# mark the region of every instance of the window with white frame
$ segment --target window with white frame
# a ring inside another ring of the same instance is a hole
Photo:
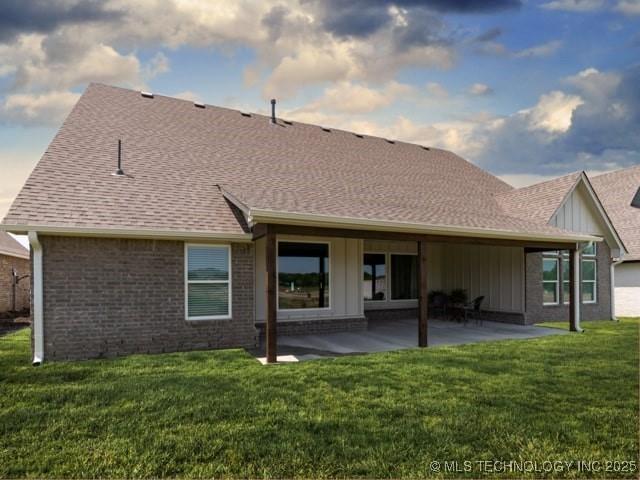
[[[542,274],[543,292],[543,304],[548,305],[554,305],[559,303],[559,260],[556,256],[552,258],[543,258],[543,270]]]
[[[597,259],[596,261],[597,246],[595,242],[591,242],[582,250],[581,267],[581,273],[582,279],[581,283],[582,299],[582,303],[596,303],[597,299]],[[570,282],[570,264],[568,251],[556,252],[561,261],[562,294],[562,300],[564,304],[569,304],[571,295]],[[555,252],[545,253],[545,257],[556,256]]]
[[[231,318],[231,254],[229,245],[186,245],[185,278],[186,298],[185,302],[186,316],[187,320],[202,320]]]

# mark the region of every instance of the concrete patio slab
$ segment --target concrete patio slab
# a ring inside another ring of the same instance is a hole
[[[290,352],[300,361],[308,357],[316,358],[330,356],[390,351],[417,347],[417,319],[383,322],[370,322],[369,327],[366,331],[290,336],[282,336],[278,338],[279,351]],[[528,325],[518,325],[486,321],[481,325],[471,322],[467,324],[438,320],[429,320],[428,332],[429,346],[453,345],[512,339],[523,339],[541,337],[551,335],[561,335],[569,333],[565,330]]]

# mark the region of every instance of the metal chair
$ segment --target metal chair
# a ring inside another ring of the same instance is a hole
[[[464,317],[465,325],[469,319],[475,317],[476,323],[477,325],[478,321],[482,327],[483,319],[481,314],[481,306],[484,300],[485,296],[478,296],[472,301],[466,304],[464,308]]]

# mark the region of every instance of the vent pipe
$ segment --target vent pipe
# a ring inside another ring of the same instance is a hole
[[[276,124],[276,116],[275,111],[276,99],[271,99],[271,122],[272,124]]]
[[[122,163],[122,144],[121,139],[118,139],[118,148],[117,165],[117,169],[114,175],[119,176],[123,176],[124,174],[124,170],[123,172],[121,161]]]

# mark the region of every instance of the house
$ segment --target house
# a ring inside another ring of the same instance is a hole
[[[0,231],[0,315],[4,315],[10,312],[18,312],[29,308],[30,291],[28,278],[30,270],[29,255],[29,251],[7,233]]]
[[[614,284],[615,288],[615,314],[621,316],[640,316],[640,165],[599,175],[590,179],[607,212],[625,244],[628,250],[622,261],[615,264]]]
[[[568,319],[573,330],[580,330],[580,318],[609,318],[611,309],[610,264],[625,255],[625,248],[584,173],[518,190],[449,151],[276,118],[274,101],[271,117],[98,84],[89,85],[18,195],[1,226],[5,230],[29,235],[33,258],[34,360],[77,359],[133,353],[252,346],[264,335],[268,362],[276,361],[277,335],[366,329],[369,320],[417,318],[416,345],[428,345],[427,292],[465,288],[472,298],[483,294],[485,315],[495,320],[526,324],[548,319]]]

